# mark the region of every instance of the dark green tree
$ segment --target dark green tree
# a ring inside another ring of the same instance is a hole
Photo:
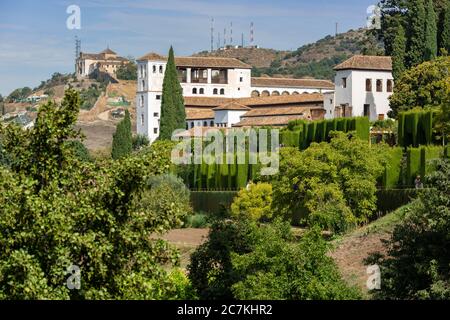
[[[408,67],[414,66],[423,62],[425,55],[425,37],[426,15],[424,3],[424,0],[410,0],[408,7],[408,13],[407,17],[408,23],[407,34],[408,40],[407,44],[408,56]]]
[[[406,68],[405,64],[406,64],[405,57],[406,59],[406,40],[405,31],[401,23],[397,29],[392,48],[392,63],[393,73],[394,79],[398,79],[405,70]]]
[[[430,60],[434,59],[437,55],[438,51],[437,42],[437,18],[433,2],[432,0],[428,0],[426,11],[425,37],[425,49],[424,56],[425,60]]]
[[[117,79],[124,80],[137,80],[137,65],[134,59],[130,57],[128,62],[123,64],[119,66],[116,72],[116,75]]]
[[[163,140],[170,140],[174,130],[185,128],[186,114],[185,112],[184,101],[182,93],[182,89],[178,79],[174,56],[173,48],[171,47],[169,51],[169,55],[165,72],[163,86],[161,106],[160,133],[159,138]]]
[[[445,49],[449,54],[450,52],[450,0],[447,0],[447,4],[446,5],[442,11],[441,16],[441,24],[439,42],[439,48]]]
[[[113,136],[112,151],[111,155],[113,159],[119,159],[127,155],[129,155],[132,151],[132,139],[130,114],[126,109],[125,117],[117,126],[116,131]]]

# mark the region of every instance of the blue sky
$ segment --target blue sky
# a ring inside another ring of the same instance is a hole
[[[335,23],[339,22],[339,31],[365,26],[367,7],[378,2],[374,0],[221,0],[138,0],[134,1],[122,0],[39,0],[0,0],[0,94],[7,95],[15,88],[26,86],[35,87],[43,80],[48,79],[53,72],[74,72],[74,38],[76,34],[82,41],[82,52],[99,52],[108,46],[123,56],[139,57],[150,51],[166,54],[169,46],[173,44],[176,55],[187,55],[210,48],[210,19],[214,16],[216,29],[215,37],[233,22],[234,43],[240,43],[242,31],[247,44],[249,37],[249,25],[252,20],[255,25],[255,43],[262,47],[278,49],[295,49],[304,44],[312,42],[334,32]],[[81,30],[70,30],[66,28],[67,7],[74,4],[81,8]]]

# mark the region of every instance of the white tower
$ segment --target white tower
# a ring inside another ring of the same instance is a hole
[[[137,78],[138,80],[136,102],[137,128],[137,133],[147,136],[151,143],[157,139],[159,135],[159,126],[161,107],[162,88],[166,63],[166,59],[158,54],[151,53],[143,57],[137,61]]]

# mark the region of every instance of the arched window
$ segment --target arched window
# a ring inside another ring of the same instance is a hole
[[[145,80],[142,80],[142,84],[141,82],[142,86],[142,91],[146,90],[145,89]]]
[[[291,94],[287,91],[283,91],[282,94],[284,96],[290,95]]]
[[[210,126],[213,127],[214,127],[214,121],[210,121]]]
[[[381,92],[383,91],[382,88],[382,80],[378,79],[376,82],[376,88],[377,92]]]
[[[262,98],[263,97],[265,97],[270,96],[270,95],[269,91],[265,90],[261,93]]]
[[[220,95],[224,95],[225,94],[225,90],[223,89],[224,88],[220,89]]]
[[[192,94],[197,94],[197,88],[193,88],[192,90]]]
[[[254,97],[259,97],[260,95],[259,91],[255,90],[253,92],[252,90],[251,96]]]
[[[144,105],[144,97],[142,94],[140,97],[140,106],[143,107]]]
[[[299,92],[295,91],[291,94],[294,95],[299,95]]]
[[[204,88],[200,88],[199,90],[199,94],[204,94]]]
[[[141,124],[143,127],[144,123],[144,114],[141,114]]]
[[[156,73],[156,65],[153,65],[153,73]]]
[[[159,67],[159,73],[163,73],[163,67],[161,64]]]
[[[193,128],[194,126],[194,122],[191,122],[191,123],[190,127]]]
[[[207,127],[207,121],[204,121],[203,124],[204,127]]]
[[[372,80],[370,79],[366,79],[366,92],[371,92],[372,90]]]
[[[218,89],[216,88],[213,89],[213,94],[216,95],[218,94]]]
[[[280,95],[279,91],[273,91],[272,94],[272,96],[279,96]]]
[[[387,79],[387,92],[393,92],[393,81],[389,79],[388,81]]]

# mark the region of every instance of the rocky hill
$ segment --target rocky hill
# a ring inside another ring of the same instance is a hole
[[[253,66],[253,76],[259,76],[264,75],[301,78],[310,77],[322,79],[334,79],[334,74],[333,67],[353,55],[360,54],[381,55],[384,51],[382,45],[370,32],[362,28],[357,30],[353,30],[333,36],[329,35],[313,43],[302,46],[294,51],[279,51],[271,49],[257,48],[236,48],[211,52],[202,52],[195,55],[200,56],[234,57]]]

